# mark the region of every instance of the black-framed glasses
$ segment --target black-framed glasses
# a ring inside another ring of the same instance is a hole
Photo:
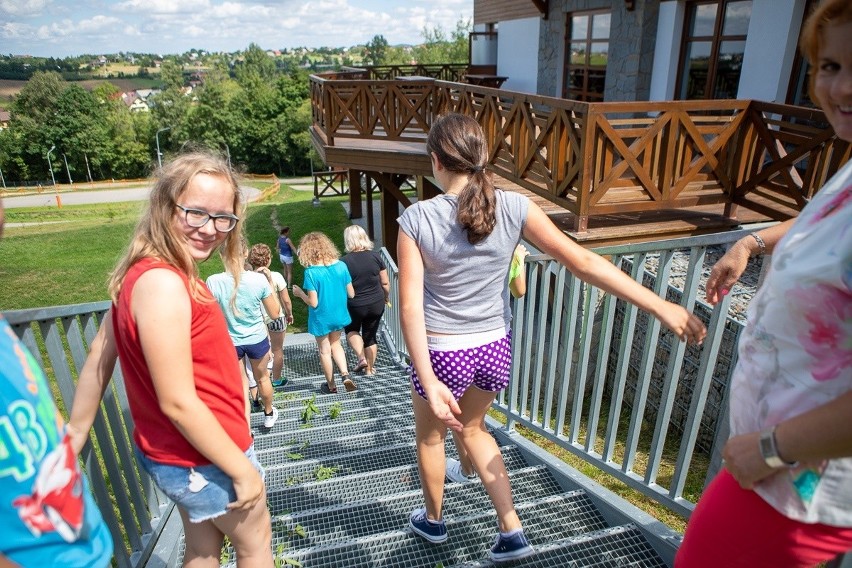
[[[184,212],[186,223],[191,227],[196,228],[200,228],[204,226],[212,219],[216,231],[224,233],[229,232],[234,229],[240,217],[230,214],[211,214],[204,210],[188,208],[176,203],[176,206]]]

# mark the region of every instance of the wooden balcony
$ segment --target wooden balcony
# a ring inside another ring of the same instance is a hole
[[[497,185],[537,196],[550,204],[548,211],[571,236],[583,243],[597,244],[711,232],[742,223],[786,219],[797,214],[812,195],[850,158],[851,145],[837,138],[819,110],[748,100],[587,103],[439,80],[345,80],[311,76],[312,142],[328,165],[361,171],[426,176],[432,174],[424,143],[433,119],[442,112],[453,111],[473,116],[483,127],[491,149],[489,168],[497,177]]]

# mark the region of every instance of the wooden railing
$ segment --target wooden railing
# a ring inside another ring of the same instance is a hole
[[[731,216],[740,204],[780,220],[795,214],[823,183],[850,158],[850,144],[837,138],[819,110],[746,100],[588,103],[437,80],[332,80],[311,76],[314,125],[323,134],[329,147],[336,137],[409,141],[423,141],[436,114],[449,110],[472,116],[482,125],[491,147],[490,168],[501,176],[568,209],[577,216],[575,230],[584,230],[588,216],[618,212],[651,211],[723,203]]]
[[[458,63],[454,64],[421,64],[399,65],[389,65],[354,67],[346,67],[335,73],[340,79],[394,80],[400,77],[411,76],[426,77],[448,81],[462,82],[469,68],[468,63]],[[329,78],[327,74],[322,73],[323,78]]]

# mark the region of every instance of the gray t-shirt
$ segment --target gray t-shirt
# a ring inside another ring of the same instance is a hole
[[[441,195],[415,204],[405,210],[398,220],[400,227],[419,247],[424,262],[424,308],[426,329],[435,332],[453,334],[475,333],[507,327],[511,318],[507,278],[512,255],[526,221],[529,203],[528,198],[520,194],[496,190],[496,224],[492,233],[485,239],[474,245],[468,242],[466,232],[457,221],[457,197],[448,195]]]

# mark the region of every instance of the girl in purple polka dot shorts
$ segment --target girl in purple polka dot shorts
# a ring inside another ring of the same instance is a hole
[[[534,554],[514,507],[508,476],[497,442],[486,429],[484,418],[497,394],[510,383],[511,345],[508,277],[512,254],[522,237],[566,266],[574,275],[651,313],[683,340],[702,341],[705,332],[703,324],[679,305],[669,303],[630,278],[605,259],[581,247],[559,230],[538,206],[521,194],[496,189],[486,168],[490,151],[481,127],[473,118],[449,113],[434,120],[425,146],[431,158],[434,180],[445,193],[409,206],[399,218],[400,232],[397,251],[402,330],[411,360],[412,392],[418,461],[425,507],[415,510],[409,519],[412,532],[436,544],[449,538],[442,516],[444,482],[447,462],[444,441],[449,428],[454,432],[460,455],[466,455],[485,487],[497,514],[498,536],[488,555],[494,563],[513,560]]]

